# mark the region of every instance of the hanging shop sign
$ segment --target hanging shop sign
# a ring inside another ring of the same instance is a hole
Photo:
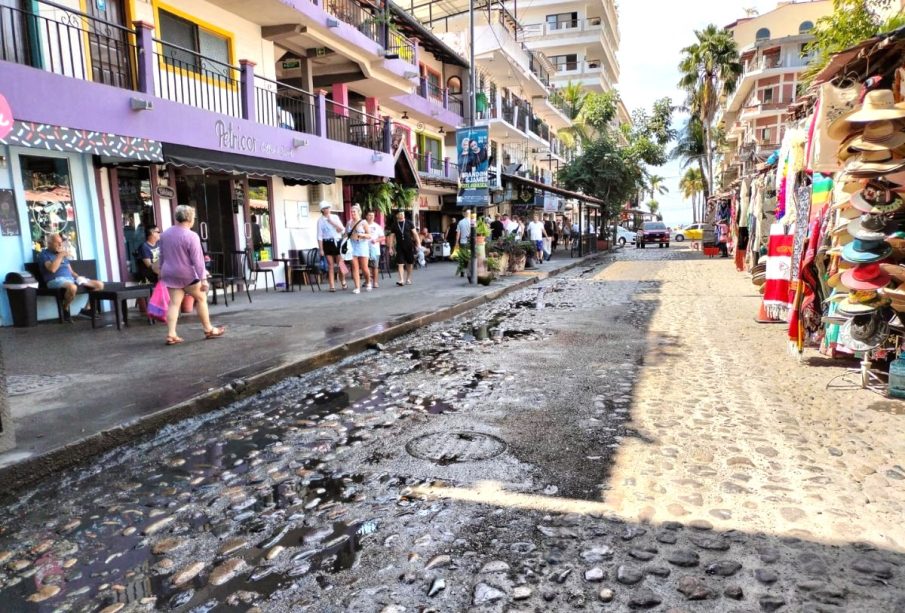
[[[23,121],[15,121],[11,129],[5,135],[0,127],[0,144],[13,145],[50,150],[89,154],[112,158],[117,158],[151,162],[163,162],[161,142],[140,138],[123,136],[102,132],[75,129]],[[0,117],[4,110],[0,105]]]
[[[158,185],[155,190],[158,197],[166,199],[174,199],[176,196],[176,191],[172,187],[165,185]]]
[[[543,199],[543,209],[545,213],[555,213],[563,211],[564,199],[559,196],[548,192],[544,192]]]
[[[489,205],[489,132],[487,126],[458,129],[456,133],[458,168],[459,168],[457,205],[465,207],[485,207]]]

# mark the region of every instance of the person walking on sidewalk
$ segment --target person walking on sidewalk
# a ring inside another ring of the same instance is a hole
[[[368,222],[362,218],[361,206],[354,204],[351,208],[351,218],[346,227],[347,234],[351,243],[350,247],[352,252],[352,274],[355,287],[352,294],[359,294],[361,290],[361,276],[364,276],[365,284],[364,288],[366,292],[371,291],[371,282],[369,265],[370,253],[370,228]]]
[[[375,211],[367,211],[366,218],[369,228],[369,232],[371,236],[369,243],[369,260],[371,271],[372,288],[379,288],[380,257],[381,259],[381,246],[385,243],[386,239],[383,227],[375,221]]]
[[[389,252],[391,257],[396,256],[399,278],[396,286],[412,285],[412,275],[417,249],[420,249],[420,239],[413,223],[406,219],[404,211],[399,210],[396,214],[396,220],[390,227],[390,233]]]
[[[719,250],[722,258],[729,258],[728,247],[730,236],[730,228],[726,220],[720,220],[717,225],[716,230]]]
[[[471,229],[470,210],[465,210],[463,218],[458,223],[456,227],[456,245],[460,248],[468,248]]]
[[[346,289],[346,280],[341,268],[341,258],[339,250],[339,244],[342,236],[343,228],[338,216],[331,214],[331,204],[323,200],[320,205],[321,218],[317,222],[317,238],[320,256],[325,257],[327,264],[327,271],[330,291],[335,293],[335,271],[338,271],[341,277],[341,283],[342,289]]]
[[[206,339],[214,339],[225,335],[225,328],[213,326],[210,321],[207,299],[209,283],[200,237],[192,230],[195,220],[195,208],[185,205],[178,205],[174,213],[176,224],[167,229],[160,237],[159,246],[160,279],[168,289],[170,298],[167,314],[167,328],[166,345],[175,345],[185,341],[177,334],[176,328],[184,296],[187,294],[193,297]]]
[[[534,244],[536,251],[536,263],[540,263],[544,261],[543,255],[544,243],[544,239],[547,235],[543,222],[540,221],[540,215],[535,213],[532,221],[528,224],[527,229],[528,237]]]

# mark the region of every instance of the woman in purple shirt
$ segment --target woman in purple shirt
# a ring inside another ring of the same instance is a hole
[[[193,296],[206,339],[220,338],[225,332],[224,327],[215,327],[210,322],[207,300],[207,293],[209,289],[208,274],[205,266],[204,257],[199,236],[191,229],[195,221],[195,208],[185,205],[180,205],[175,208],[176,224],[165,231],[160,237],[159,246],[160,281],[169,289],[170,301],[167,316],[167,332],[166,345],[181,344],[184,340],[176,334],[176,327],[182,302],[185,294]]]

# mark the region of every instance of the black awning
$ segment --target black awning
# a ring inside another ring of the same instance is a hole
[[[504,180],[509,180],[529,186],[533,188],[583,202],[590,208],[598,208],[605,203],[601,200],[581,193],[571,191],[545,184],[521,176],[505,173],[502,174]]]
[[[335,182],[335,170],[286,161],[280,161],[232,153],[215,151],[180,145],[163,143],[163,156],[165,161],[174,165],[198,168],[215,172],[222,172],[230,174],[243,174],[259,176],[278,176],[290,181],[307,184],[331,184]]]

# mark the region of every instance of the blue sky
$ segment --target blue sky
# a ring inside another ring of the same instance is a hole
[[[684,3],[667,0],[640,1],[636,0],[622,0],[618,6],[621,37],[619,57],[621,73],[618,89],[629,110],[637,108],[650,108],[654,100],[669,95],[677,105],[684,102],[684,95],[675,87],[679,77],[677,68],[682,48],[694,42],[694,31],[712,23],[724,26],[745,15],[744,8],[755,8],[762,14],[776,7],[776,0],[698,0]],[[669,193],[658,198],[665,223],[669,225],[687,224],[692,222],[690,203],[682,199],[678,189],[678,182],[684,171],[677,161],[651,171],[665,177]],[[684,117],[678,117],[677,124],[684,123]]]

